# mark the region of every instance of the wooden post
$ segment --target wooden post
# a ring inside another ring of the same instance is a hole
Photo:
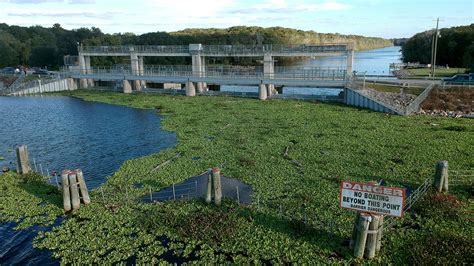
[[[212,170],[210,167],[208,170],[208,177],[207,188],[205,201],[208,203],[211,203],[212,199],[212,185],[213,181]]]
[[[71,203],[70,196],[69,183],[68,178],[69,170],[64,170],[62,173],[61,177],[62,183],[61,181],[62,186],[63,200],[63,207],[66,212],[71,210]]]
[[[213,181],[214,189],[214,201],[217,206],[221,205],[222,197],[221,178],[220,174],[220,170],[218,167],[214,167],[212,170]]]
[[[71,171],[70,171],[68,176],[69,182],[70,191],[71,195],[72,209],[74,210],[79,209],[80,205],[80,201],[79,194],[76,177],[76,173]]]
[[[22,145],[16,148],[17,160],[17,172],[20,174],[28,174],[31,170],[31,166],[29,161],[28,150],[26,145]]]
[[[378,253],[381,249],[381,244],[383,233],[383,228],[384,216],[382,215],[380,215],[379,220],[379,226],[377,237],[376,249],[376,253]]]
[[[150,201],[152,204],[153,200],[153,197],[151,189],[151,187],[149,189],[150,197]]]
[[[240,204],[240,201],[239,188],[240,187],[236,186],[237,199],[237,203]]]
[[[376,252],[377,234],[379,226],[379,215],[372,215],[370,224],[369,225],[369,230],[366,243],[364,254],[366,258],[371,259],[375,257]]]
[[[370,214],[362,213],[360,215],[360,219],[358,220],[357,233],[354,245],[354,256],[357,258],[362,258],[363,256],[367,238],[367,233],[371,219],[371,218]]]
[[[447,192],[448,190],[448,161],[444,160],[442,161],[438,161],[436,165],[435,181],[434,184],[438,192],[442,192],[443,190]]]
[[[173,182],[172,186],[173,196],[173,200],[176,200],[175,185]]]
[[[88,191],[83,175],[82,171],[79,169],[78,169],[74,172],[76,172],[77,182],[78,180],[80,191],[80,195],[81,193],[83,203],[87,205],[88,204],[91,202]]]
[[[349,248],[352,249],[354,248],[355,242],[357,235],[358,229],[358,225],[360,218],[360,213],[358,212],[357,211],[356,215],[353,228],[349,245]]]

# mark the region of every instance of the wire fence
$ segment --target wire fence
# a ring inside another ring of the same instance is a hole
[[[474,169],[470,169],[468,170],[448,170],[449,181],[449,186],[456,186],[454,187],[470,185],[473,186],[474,184]]]

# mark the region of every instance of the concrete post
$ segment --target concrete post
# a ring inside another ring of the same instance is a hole
[[[81,54],[79,54],[79,62],[80,70],[82,74],[86,74],[86,69],[85,56],[84,56]],[[87,79],[80,79],[80,86],[83,90],[84,89],[88,88],[88,83]]]
[[[275,78],[274,77],[274,60],[272,55],[268,53],[264,55],[264,62],[263,60],[264,67],[264,78],[271,79]],[[268,84],[267,87],[267,97],[271,97],[273,93],[274,87],[274,85],[272,84]]]
[[[130,82],[127,80],[123,80],[123,93],[132,93],[132,90]]]
[[[262,100],[266,100],[267,98],[267,89],[265,84],[260,84],[259,87],[259,99]]]
[[[193,82],[189,81],[186,84],[186,96],[196,96],[196,92]]]
[[[346,72],[347,70],[347,75],[352,74],[353,70],[354,55],[354,51],[353,50],[349,50],[347,53],[347,65]]]
[[[203,75],[203,57],[198,53],[192,55],[192,75],[195,77],[202,77]],[[200,93],[201,93],[203,89],[203,85],[202,82],[197,82],[197,92]]]
[[[144,66],[144,58],[145,57],[142,56],[138,57],[139,67],[139,73],[142,77],[143,76],[145,71]],[[146,87],[146,82],[145,80],[141,80],[141,87]]]
[[[137,54],[132,52],[130,56],[131,58],[131,69],[132,73],[130,74],[137,76],[140,74],[139,65],[139,60]],[[133,80],[133,88],[136,90],[140,91],[141,89],[141,85],[139,80]]]
[[[85,64],[86,74],[90,74],[91,73],[91,69],[90,56],[86,56],[84,57],[85,61]],[[87,79],[87,81],[88,87],[92,87],[94,86],[94,82],[93,79]]]

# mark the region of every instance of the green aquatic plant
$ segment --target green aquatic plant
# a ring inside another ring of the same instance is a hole
[[[194,97],[135,94],[100,93],[87,91],[78,91],[65,94],[84,99],[139,108],[154,108],[160,105],[163,130],[175,131],[178,136],[177,147],[164,150],[159,153],[127,161],[98,189],[91,192],[93,203],[69,214],[63,223],[49,232],[39,234],[34,245],[38,248],[47,248],[63,263],[124,263],[128,261],[145,264],[167,262],[226,263],[322,263],[360,263],[364,261],[354,259],[346,244],[352,229],[354,213],[339,208],[339,186],[341,180],[368,181],[382,178],[391,186],[409,186],[414,188],[424,180],[433,176],[435,162],[440,159],[448,160],[452,169],[472,169],[472,155],[468,148],[474,146],[472,135],[474,121],[421,116],[409,117],[391,116],[336,104],[278,100],[262,102],[257,100],[222,97]],[[207,204],[200,200],[180,201],[151,204],[142,203],[139,198],[172,184],[181,182],[214,166],[220,166],[223,173],[253,186],[255,193],[251,206],[245,207],[226,200],[221,208]],[[423,214],[414,219],[409,215],[396,221],[395,230],[387,230],[381,256],[373,261],[380,263],[408,263],[411,255],[401,245],[417,239],[420,232],[443,232],[453,230],[452,234],[468,236],[473,231],[464,225],[469,212],[463,211],[454,219],[440,223],[431,211],[418,211]],[[21,219],[21,215],[29,215],[29,210],[14,202],[30,200],[30,196],[40,201],[46,190],[36,195],[27,191],[28,186],[41,186],[34,180],[10,181],[7,185],[19,190],[18,197],[3,196],[8,202],[0,201],[0,213],[8,213],[17,212],[3,220]],[[51,208],[51,217],[62,214],[56,200],[44,203]],[[464,127],[463,131],[438,130],[447,127]],[[175,159],[153,171],[157,166],[174,157]],[[41,213],[41,209],[30,207],[33,213]],[[468,204],[463,203],[455,206],[465,209]]]

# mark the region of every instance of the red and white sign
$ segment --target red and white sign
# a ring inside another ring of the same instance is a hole
[[[362,212],[386,215],[390,216],[403,217],[403,211],[405,195],[405,189],[381,186],[377,185],[346,181],[341,181],[340,202],[341,207]]]

